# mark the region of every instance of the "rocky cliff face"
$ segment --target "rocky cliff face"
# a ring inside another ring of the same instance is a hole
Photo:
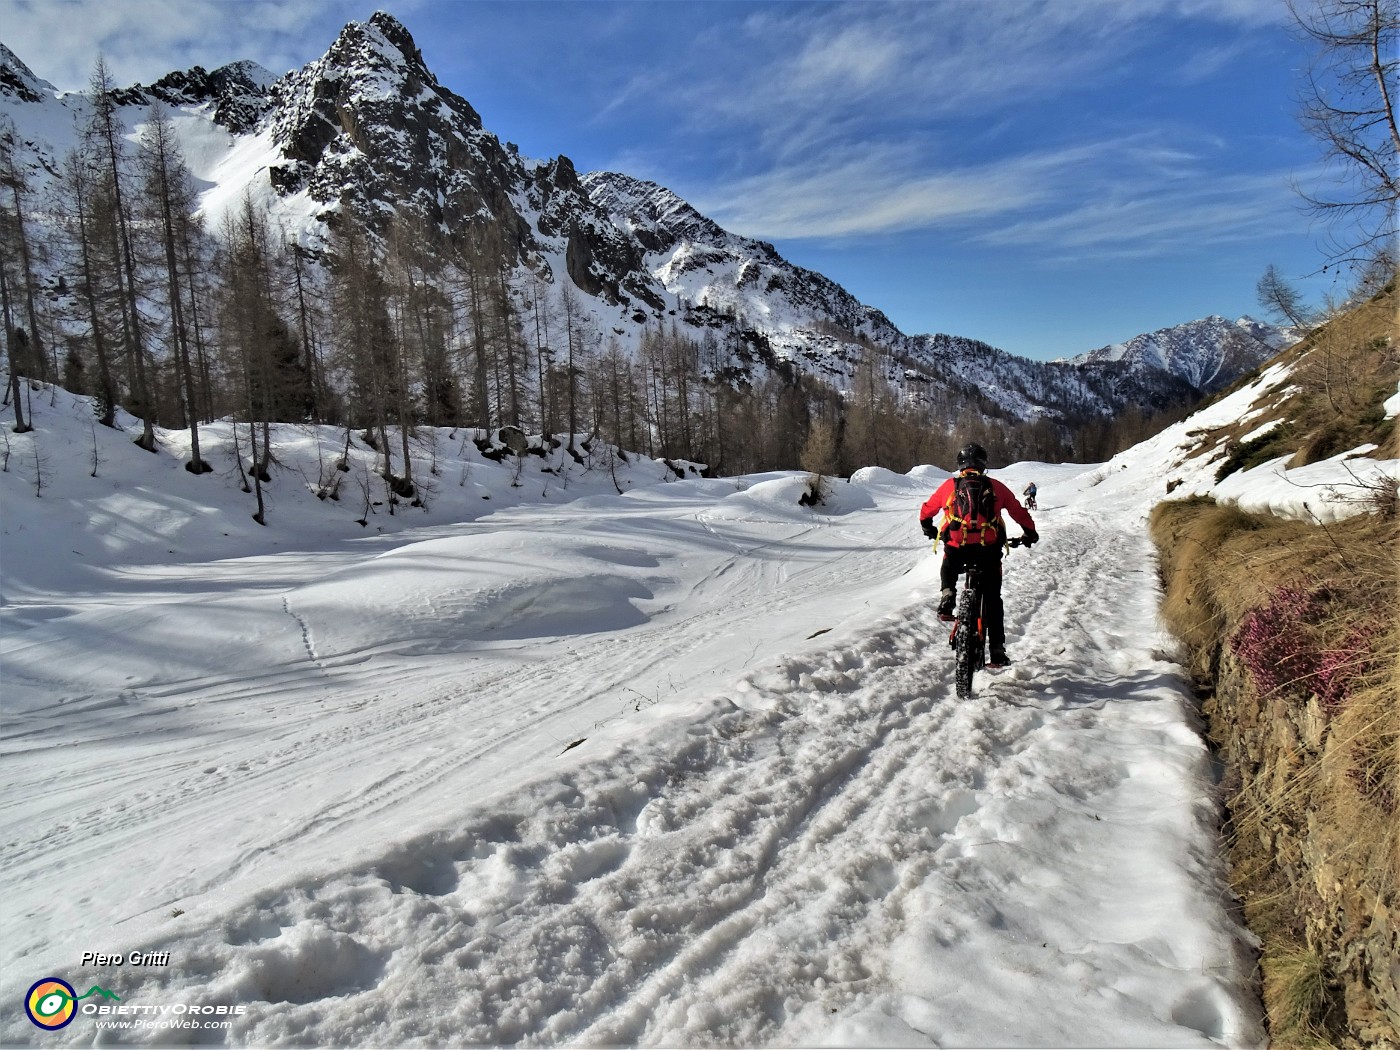
[[[270,169],[274,187],[285,196],[305,189],[316,203],[346,208],[372,228],[380,229],[398,208],[406,209],[428,230],[440,230],[450,242],[462,245],[487,222],[500,228],[516,262],[529,243],[529,233],[511,206],[511,192],[519,192],[525,177],[521,160],[482,129],[480,117],[465,100],[439,85],[407,32],[394,18],[379,12],[368,23],[350,23],[323,57],[281,79],[273,88],[268,127],[282,159]]]
[[[213,121],[237,136],[265,132],[275,148],[267,168],[273,189],[285,199],[302,193],[318,207],[317,220],[332,224],[347,210],[368,227],[383,232],[391,216],[411,216],[419,230],[440,234],[448,248],[466,254],[503,250],[508,263],[550,271],[544,256],[551,248],[577,262],[570,272],[582,290],[620,303],[638,265],[636,246],[612,227],[582,189],[567,157],[536,167],[483,128],[480,117],[466,100],[437,82],[405,26],[382,11],[363,23],[349,23],[321,58],[278,79],[252,63],[237,63],[209,73],[198,67],[115,92],[117,104],[137,111],[158,101],[172,107],[208,107]],[[39,100],[27,70],[14,58],[6,68],[14,93]],[[660,305],[647,281],[638,291]]]
[[[28,66],[24,63],[4,44],[0,42],[0,94],[8,95],[20,101],[38,105],[55,92],[53,86],[35,76]]]
[[[1153,413],[1188,404],[1258,365],[1286,342],[1277,329],[1244,319],[1234,324],[1214,318],[1139,337],[1112,353],[1106,348],[1070,362],[1043,363],[1017,357],[978,340],[945,334],[906,336],[883,313],[862,303],[824,276],[789,263],[769,243],[730,234],[665,187],[616,172],[594,172],[583,176],[583,187],[644,250],[643,264],[679,301],[740,318],[763,331],[778,357],[837,376],[849,377],[860,362],[862,342],[883,348],[887,378],[932,384],[980,402],[981,411],[1021,420],[1044,414],[1054,420],[1113,415],[1129,404]]]
[[[590,197],[606,211],[613,224],[630,235],[645,250],[641,263],[668,291],[682,301],[743,318],[778,336],[779,347],[812,339],[825,326],[893,348],[902,348],[908,340],[883,313],[862,303],[826,276],[794,265],[782,257],[771,244],[729,233],[665,187],[616,172],[591,172],[581,180]]]
[[[212,104],[212,120],[236,135],[252,132],[271,108],[270,88],[275,79],[271,73],[254,63],[245,61],[231,64],[209,72],[198,66],[186,71],[172,72],[149,86],[138,85],[113,93],[118,106],[143,107],[159,102],[172,107]]]
[[[1232,795],[1265,801],[1268,821],[1241,820],[1232,860],[1237,871],[1255,873],[1257,881],[1246,887],[1246,906],[1268,907],[1267,895],[1276,893],[1290,903],[1300,942],[1318,957],[1326,996],[1316,1019],[1339,1044],[1359,1048],[1400,1048],[1400,902],[1396,887],[1398,857],[1388,866],[1372,867],[1358,861],[1353,829],[1339,823],[1322,790],[1309,788],[1301,772],[1334,770],[1346,765],[1355,742],[1333,728],[1333,720],[1316,696],[1300,704],[1285,696],[1262,698],[1248,671],[1226,650],[1212,692],[1204,707],[1210,737],[1224,758]],[[1388,816],[1379,808],[1373,815],[1375,819],[1400,819],[1392,807]]]
[[[1072,419],[1095,415],[1112,416],[1130,404],[1151,413],[1199,402],[1203,392],[1186,379],[1166,369],[1117,360],[1039,362],[1017,357],[977,340],[940,334],[913,338],[909,344],[908,357],[922,367],[946,376],[955,376],[977,389],[1016,418],[1025,418],[1040,408],[1053,418]]]

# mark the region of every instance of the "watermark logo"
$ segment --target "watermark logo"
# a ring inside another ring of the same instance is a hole
[[[111,1000],[120,1000],[119,995],[95,985],[80,997],[68,982],[55,977],[47,977],[35,983],[25,997],[25,1012],[32,1023],[45,1030],[56,1030],[64,1027],[72,1021],[77,1011],[77,1002],[95,995]]]

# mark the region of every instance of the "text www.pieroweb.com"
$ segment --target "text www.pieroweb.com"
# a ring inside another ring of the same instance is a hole
[[[98,1028],[121,1030],[226,1030],[231,1026],[232,1018],[243,1013],[246,1006],[192,1006],[184,1004],[151,1004],[147,1005],[125,1004],[118,1007],[93,1005],[82,1012],[92,1014]]]

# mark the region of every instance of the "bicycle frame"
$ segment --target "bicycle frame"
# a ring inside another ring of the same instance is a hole
[[[985,666],[986,634],[984,609],[985,601],[982,587],[981,570],[972,567],[963,574],[963,586],[949,642],[955,653],[955,692],[960,699],[972,696],[972,683],[974,674]],[[1023,545],[1022,537],[1014,537],[1007,542],[1008,549]]]

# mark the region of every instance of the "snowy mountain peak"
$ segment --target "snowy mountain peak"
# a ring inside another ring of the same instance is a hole
[[[113,92],[118,105],[140,108],[159,102],[172,107],[187,107],[210,104],[212,117],[215,123],[236,134],[252,131],[268,112],[270,104],[270,88],[276,77],[257,63],[245,60],[225,65],[211,72],[200,66],[167,74],[148,86],[139,84]]]
[[[611,216],[611,222],[643,247],[647,272],[691,311],[691,322],[708,328],[732,324],[758,334],[774,359],[823,372],[838,381],[848,376],[865,351],[861,339],[870,340],[900,353],[908,339],[879,311],[864,304],[826,276],[790,263],[769,243],[736,235],[719,226],[669,189],[622,173],[598,171],[584,175],[581,181],[592,200]]]
[[[348,22],[324,56],[287,75],[273,88],[279,110],[274,125],[275,135],[296,159],[313,162],[338,133],[350,139],[342,145],[368,155],[373,148],[400,153],[409,141],[379,141],[379,136],[365,134],[372,124],[387,132],[409,123],[413,117],[452,124],[452,132],[481,132],[481,118],[464,99],[442,86],[427,67],[410,33],[396,18],[379,11],[367,22]]]
[[[266,90],[276,81],[277,76],[254,61],[242,60],[223,66],[213,72],[212,77],[221,77],[230,82],[235,82]]]
[[[348,23],[324,56],[282,78],[272,89],[271,138],[282,155],[268,167],[273,186],[284,197],[305,191],[312,201],[331,208],[347,206],[373,227],[402,209],[451,236],[484,217],[498,217],[505,194],[521,178],[521,162],[482,128],[480,117],[464,99],[442,86],[427,68],[409,32],[394,17],[379,11],[368,21]]]
[[[327,82],[348,80],[362,97],[411,99],[426,95],[433,96],[477,128],[481,126],[480,118],[464,100],[441,86],[426,64],[410,32],[392,15],[379,10],[366,22],[349,22],[323,57],[306,68],[317,78]]]
[[[1217,314],[1193,321],[1138,335],[1127,341],[1102,347],[1073,359],[1070,363],[1080,365],[1123,364],[1126,368],[1159,370],[1184,380],[1197,390],[1208,393],[1227,385],[1239,375],[1263,363],[1291,341],[1289,332],[1244,316],[1233,322]]]
[[[0,96],[8,95],[27,102],[38,102],[45,98],[54,96],[58,91],[52,84],[39,78],[4,44],[0,42]]]

